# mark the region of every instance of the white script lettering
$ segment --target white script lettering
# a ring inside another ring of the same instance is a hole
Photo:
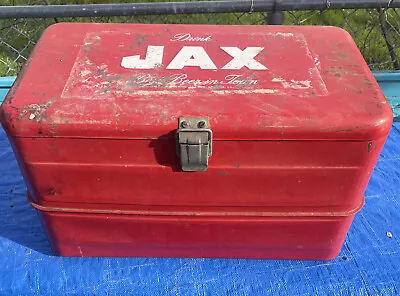
[[[182,73],[166,77],[160,77],[153,74],[139,74],[134,76],[132,80],[133,80],[137,87],[158,87],[163,86],[168,88],[179,87],[210,87],[214,86],[218,88],[226,85],[231,86],[249,86],[258,84],[258,80],[254,79],[250,79],[241,75],[235,75],[231,74],[224,77],[224,80],[214,79],[190,79],[187,74]]]
[[[203,37],[192,37],[191,34],[187,33],[178,33],[180,34],[176,34],[170,41],[193,41],[191,42],[199,41],[206,42],[211,41],[211,36]]]

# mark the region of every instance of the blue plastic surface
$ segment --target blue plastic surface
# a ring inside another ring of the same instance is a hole
[[[394,121],[400,121],[400,71],[380,71],[378,72],[374,72],[374,75],[377,81],[385,95],[388,101],[392,108],[394,117]]]
[[[395,122],[367,189],[365,206],[361,212],[357,214],[339,257],[331,261],[284,261],[260,260],[183,259],[135,258],[66,258],[53,256],[35,211],[28,204],[25,199],[25,185],[4,131],[0,127],[0,295],[193,295],[339,295],[400,295],[400,202],[398,198],[400,186],[400,124]],[[389,238],[386,232],[391,232],[393,237]]]
[[[8,77],[0,77],[0,103],[1,103],[8,92],[14,81],[16,77],[12,76]]]

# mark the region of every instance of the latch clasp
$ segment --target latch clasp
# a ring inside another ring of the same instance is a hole
[[[209,122],[207,118],[179,118],[178,125],[178,129],[176,133],[177,145],[177,155],[180,157],[181,167],[183,171],[203,171],[207,170],[208,164],[208,159],[212,154],[212,132],[209,126]]]

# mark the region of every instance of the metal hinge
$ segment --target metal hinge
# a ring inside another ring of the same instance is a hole
[[[177,155],[180,157],[181,167],[183,171],[203,171],[207,170],[208,164],[208,159],[212,154],[212,132],[209,126],[208,118],[179,118],[178,125],[178,129],[176,133],[177,145]]]

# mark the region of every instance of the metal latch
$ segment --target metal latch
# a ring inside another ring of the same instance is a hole
[[[178,125],[178,129],[176,133],[177,145],[177,155],[180,157],[181,167],[183,171],[203,171],[207,170],[208,164],[208,159],[212,154],[212,132],[209,128],[209,123],[207,118],[179,118]]]

